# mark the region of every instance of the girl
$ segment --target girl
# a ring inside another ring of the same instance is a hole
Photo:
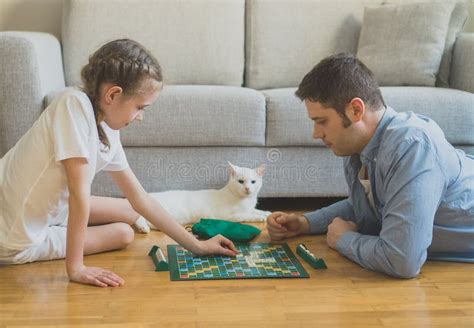
[[[199,241],[173,220],[160,204],[147,194],[129,167],[119,137],[119,130],[135,120],[142,120],[144,109],[157,99],[162,88],[162,74],[158,61],[140,44],[131,40],[123,39],[107,43],[94,53],[81,71],[83,89],[68,88],[52,102],[31,128],[0,161],[0,196],[2,200],[0,218],[0,264],[11,264],[65,258],[67,273],[71,281],[105,287],[123,285],[124,280],[109,270],[85,266],[82,256],[126,247],[133,239],[134,233],[130,226],[141,215],[192,252],[199,254],[219,253],[232,256],[238,253],[232,242],[220,235],[206,241]],[[90,196],[91,183],[95,174],[101,170],[107,170],[127,199],[119,199]]]

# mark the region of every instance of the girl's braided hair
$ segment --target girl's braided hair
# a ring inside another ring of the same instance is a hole
[[[89,62],[81,69],[82,89],[88,95],[93,105],[99,138],[107,151],[110,147],[109,141],[105,132],[100,124],[102,114],[99,105],[100,88],[103,83],[111,83],[121,87],[125,95],[131,96],[141,92],[142,82],[146,79],[153,79],[159,82],[163,81],[161,68],[157,59],[146,49],[138,42],[128,39],[119,39],[107,43],[100,48],[93,54],[89,58]]]

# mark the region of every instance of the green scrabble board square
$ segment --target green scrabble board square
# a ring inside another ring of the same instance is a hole
[[[170,274],[170,279],[173,281],[231,279],[285,278],[308,278],[309,275],[298,260],[287,244],[261,243],[254,244],[236,244],[237,249],[241,252],[235,257],[217,255],[211,256],[198,256],[186,250],[181,245],[168,245],[168,259]]]

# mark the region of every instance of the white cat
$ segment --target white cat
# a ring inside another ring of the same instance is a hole
[[[214,189],[191,191],[178,190],[155,193],[151,193],[177,222],[181,224],[185,224],[197,222],[201,218],[212,218],[233,221],[264,221],[271,212],[259,210],[255,208],[257,201],[257,196],[262,186],[262,178],[266,167],[262,165],[255,169],[245,168],[233,165],[229,162],[230,175],[227,183],[221,190]],[[146,233],[150,232],[150,228],[157,229],[141,215],[134,225],[139,232]]]

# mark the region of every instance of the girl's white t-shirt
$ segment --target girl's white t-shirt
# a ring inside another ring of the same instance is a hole
[[[18,142],[0,161],[0,247],[11,249],[24,249],[42,242],[46,237],[48,226],[63,224],[68,217],[68,190],[66,174],[61,161],[70,158],[86,158],[89,166],[88,181],[90,185],[96,173],[102,170],[111,171],[120,171],[129,167],[120,139],[119,132],[110,128],[103,122],[101,124],[110,141],[110,149],[106,152],[101,151],[101,145],[99,139],[92,105],[87,95],[77,88],[67,88],[46,108],[35,123]]]

